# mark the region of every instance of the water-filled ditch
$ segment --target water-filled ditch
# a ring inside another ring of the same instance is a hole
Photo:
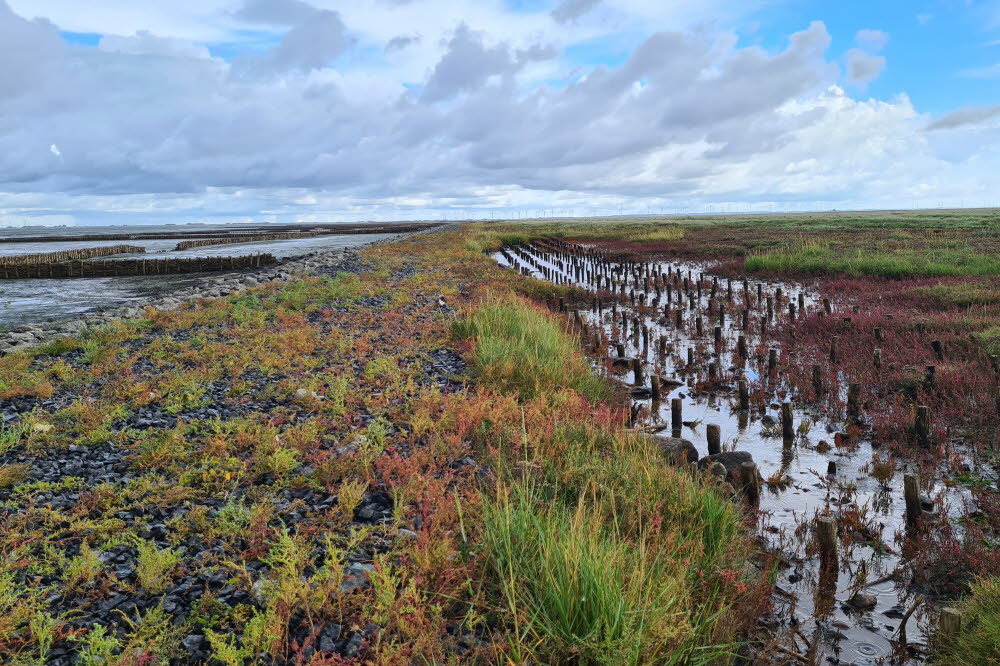
[[[700,263],[680,261],[638,263],[613,261],[585,247],[548,242],[507,248],[494,255],[499,264],[539,279],[581,287],[592,293],[591,307],[571,313],[588,332],[597,369],[624,382],[633,395],[636,427],[689,439],[705,457],[709,427],[717,425],[723,451],[748,451],[764,481],[757,512],[749,512],[768,551],[778,555],[774,616],[784,637],[776,653],[782,661],[802,661],[789,652],[817,663],[871,664],[923,662],[937,616],[921,599],[907,565],[907,528],[903,475],[910,471],[906,460],[883,455],[866,432],[863,406],[854,410],[851,428],[843,414],[813,405],[786,380],[786,366],[805,359],[778,357],[776,335],[793,335],[794,323],[806,317],[829,316],[829,308],[808,285],[756,280],[730,280],[711,276]],[[817,550],[816,517],[835,517],[839,528],[837,566],[823,570]],[[940,512],[963,501],[963,491],[937,483],[925,486],[924,509]],[[850,381],[833,370],[824,369],[822,390],[847,403]],[[793,438],[783,437],[781,405],[792,402]],[[754,399],[749,409],[740,409],[739,380]],[[660,377],[660,400],[649,398],[652,376]],[[806,350],[780,344],[783,354],[806,354]],[[679,402],[682,424],[678,431],[671,412]],[[640,360],[641,380],[636,382],[633,358]],[[913,608],[902,633],[901,619]]]

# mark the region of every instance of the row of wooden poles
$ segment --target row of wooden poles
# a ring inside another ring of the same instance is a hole
[[[271,254],[256,254],[243,256],[186,258],[143,259],[54,262],[21,266],[0,266],[0,279],[67,278],[77,278],[142,276],[195,273],[255,268],[273,264],[278,260]]]
[[[513,268],[519,265],[510,252],[551,281],[561,284],[589,284],[594,290],[608,292],[613,296],[612,307],[617,315],[617,302],[626,298],[633,306],[658,311],[662,298],[664,320],[673,324],[678,331],[685,327],[684,310],[695,311],[701,301],[705,280],[702,274],[695,280],[690,269],[685,276],[680,269],[674,270],[668,266],[665,273],[647,263],[615,262],[607,254],[547,239],[533,245],[531,249],[542,255],[540,261],[522,246],[504,248],[501,253]],[[712,278],[707,312],[713,316],[717,314],[719,325],[714,326],[714,339],[718,349],[723,345],[723,327],[726,323],[727,309],[721,298],[719,278]],[[760,318],[762,336],[768,324],[777,314],[776,303],[780,306],[786,296],[778,286],[773,294],[764,294],[762,282],[756,285],[757,304],[766,304],[766,311]],[[915,439],[922,446],[929,446],[931,438],[931,409],[926,406],[917,406],[914,424]],[[862,386],[852,381],[848,384],[847,415],[853,418],[860,415]],[[744,302],[740,324],[741,331],[749,331],[751,287],[745,278],[742,282]],[[788,317],[793,320],[805,315],[806,301],[804,293],[800,292],[795,300],[788,299]],[[822,365],[814,364],[812,368],[813,387],[818,397],[825,392]],[[767,369],[770,376],[778,370],[778,349],[769,348]],[[648,344],[650,331],[635,318],[632,329],[635,339],[642,333],[644,344]],[[740,380],[740,409],[749,409],[749,398],[745,380]],[[740,333],[737,342],[740,357],[747,360],[749,352],[746,336]],[[636,386],[644,386],[641,360],[633,359]],[[839,336],[833,336],[829,356],[831,363],[837,364]],[[925,385],[933,386],[937,367],[929,364],[925,370]],[[832,316],[832,306],[828,298],[822,298],[819,316]],[[940,340],[931,340],[931,347],[938,359],[944,360],[944,349]],[[721,371],[717,362],[709,365],[709,380],[718,380]],[[700,338],[704,333],[704,319],[698,314],[695,318],[696,335]],[[725,302],[733,302],[733,281],[728,279],[725,289]],[[603,314],[603,300],[595,296],[591,307],[595,313]],[[659,397],[658,377],[650,379],[654,400]],[[873,356],[874,367],[881,368],[881,349],[875,348]],[[628,284],[642,284],[644,293],[626,292]],[[876,342],[884,341],[883,329],[877,327],[874,332]],[[627,336],[628,319],[622,310],[621,327]],[[688,366],[694,366],[694,349],[688,348]],[[795,436],[790,421],[783,434]],[[660,354],[665,353],[666,339],[660,338]],[[655,290],[655,295],[646,303],[646,291]],[[850,328],[851,317],[843,317],[844,326]],[[624,347],[618,344],[618,356],[624,357]],[[520,272],[530,274],[531,270],[522,267]],[[542,261],[557,266],[556,271]],[[794,327],[789,333],[794,337]],[[676,310],[671,309],[676,301]]]
[[[904,492],[907,524],[915,527],[923,516],[919,498],[919,480],[916,474],[905,474],[904,479]],[[915,439],[923,446],[928,446],[931,438],[931,409],[926,406],[917,406],[914,425]],[[783,442],[787,445],[794,443],[795,431],[793,404],[785,401],[781,406],[781,425]],[[861,387],[859,383],[849,383],[847,395],[847,416],[855,419],[861,412]],[[678,436],[682,431],[683,417],[683,400],[674,397],[671,401],[671,427],[673,436]],[[719,425],[707,424],[707,448],[710,455],[721,452],[721,433]],[[746,379],[740,377],[737,382],[738,410],[745,411],[750,410],[749,387]],[[635,386],[645,386],[645,375],[643,363],[639,358],[632,358],[632,368]],[[649,376],[652,401],[659,402],[662,398],[659,375],[655,372]],[[824,390],[820,364],[812,367],[814,388],[818,397]],[[773,348],[769,350],[767,366],[770,375],[777,367],[777,350]],[[939,341],[933,340],[931,346],[938,358],[943,359],[943,349]],[[739,348],[741,357],[747,359],[747,347],[744,336],[740,335]],[[589,327],[574,309],[573,313],[575,322],[589,331]],[[832,362],[836,363],[837,336],[834,336],[830,357]],[[933,380],[935,366],[927,366],[928,382]],[[721,343],[720,326],[715,326],[715,340],[717,344]],[[595,298],[594,312],[603,311],[600,300]],[[565,298],[559,298],[559,311],[566,311]],[[875,338],[880,341],[884,339],[880,328],[875,328]],[[619,357],[624,357],[624,346],[619,343],[616,350]],[[825,314],[832,311],[828,300],[823,299]],[[880,355],[877,348],[874,360],[876,367],[880,367]],[[505,253],[511,266],[517,266],[512,257]],[[836,466],[832,462],[828,473],[835,474]],[[666,339],[660,338],[661,348],[665,347]],[[648,340],[648,329],[643,329],[644,337]],[[694,363],[689,349],[689,365]],[[803,303],[803,295],[799,293],[799,303]],[[522,253],[522,257],[531,256]],[[698,331],[701,336],[701,326]]]
[[[300,232],[295,233],[260,234],[256,235],[237,235],[224,237],[182,241],[176,245],[175,250],[180,251],[203,247],[243,243],[300,239],[329,235],[334,232]]]
[[[552,240],[546,240],[531,247],[547,262],[556,266],[555,270],[541,262],[522,246],[504,248],[501,252],[508,264],[517,271],[520,265],[509,252],[556,284],[590,284],[597,291],[605,290],[613,294],[612,308],[617,309],[617,300],[624,300],[626,284],[642,285],[644,292],[655,290],[655,295],[648,305],[656,309],[665,295],[664,319],[675,322],[678,331],[683,329],[682,309],[686,305],[695,310],[695,293],[700,304],[704,279],[701,275],[694,284],[690,270],[687,276],[668,268],[666,275],[646,264],[613,261],[605,254]],[[835,577],[838,569],[837,520],[831,516],[818,516],[815,526],[824,575]],[[927,516],[921,505],[919,474],[912,472],[904,474],[905,521],[909,530],[917,530]],[[931,409],[919,404],[916,408],[914,431],[917,443],[928,447],[931,437]],[[753,506],[760,497],[760,477],[754,464],[747,462],[740,469],[745,493]],[[940,614],[939,631],[945,637],[961,631],[961,614],[953,608],[944,608]],[[783,442],[787,446],[794,442],[795,430],[792,402],[783,402],[781,406],[781,426]],[[782,294],[779,286],[774,296],[763,294],[763,284],[757,283],[757,303],[766,302],[766,314],[762,316],[762,332],[775,313],[774,303],[782,304]],[[853,382],[848,384],[847,413],[851,419],[860,415],[861,385]],[[670,402],[672,436],[681,436],[683,421],[683,400],[674,397]],[[706,435],[709,456],[721,452],[721,427],[715,424],[707,424]],[[746,412],[750,407],[748,382],[741,377],[737,383],[739,409]],[[789,317],[793,320],[805,312],[804,294],[799,293],[797,301],[788,302]],[[574,322],[589,334],[594,334],[576,310],[568,311],[563,297],[559,299],[559,310],[573,315]],[[632,369],[636,386],[645,386],[643,360],[632,358]],[[659,374],[653,371],[649,376],[652,401],[659,402],[662,397]],[[812,367],[814,389],[819,396],[824,392],[822,367],[817,364]],[[627,296],[632,305],[646,306],[646,293],[635,294],[633,289]],[[770,348],[767,365],[769,374],[776,371],[778,349]],[[944,350],[940,340],[932,340],[930,345],[937,359],[944,360]],[[837,362],[838,337],[834,335],[829,355],[832,364]],[[710,313],[719,288],[718,280],[713,278],[709,306]],[[745,335],[740,335],[738,345],[741,358],[748,358]],[[925,383],[933,384],[936,366],[926,366]],[[832,316],[831,302],[823,297],[821,316]],[[669,310],[676,287],[679,307],[673,319]],[[603,313],[603,301],[595,296],[592,307],[593,313]],[[872,361],[876,368],[881,368],[881,350],[875,349]],[[743,310],[741,329],[747,331],[749,306]],[[732,279],[726,285],[726,302],[733,301]],[[716,346],[722,343],[721,325],[714,328]],[[701,315],[696,318],[697,336],[704,334]],[[875,328],[874,335],[877,342],[885,340],[882,328]],[[836,462],[830,461],[827,475],[836,476]],[[719,303],[720,324],[725,324],[725,308]],[[619,343],[616,350],[619,357],[624,357],[624,346]],[[750,294],[749,282],[743,279],[744,295]],[[639,330],[637,318],[633,323],[634,336],[638,337]],[[648,344],[649,328],[643,326],[644,341]],[[693,364],[692,349],[688,349],[688,364]],[[664,351],[666,339],[660,338],[660,352]],[[520,273],[531,275],[530,269],[520,267]],[[627,331],[627,320],[623,311],[623,330]],[[844,317],[844,324],[850,326],[850,317]],[[597,334],[604,341],[603,327]],[[917,330],[922,332],[923,326],[918,323]],[[914,604],[906,618],[919,604]]]
[[[85,248],[55,252],[26,254],[0,257],[0,266],[21,266],[58,263],[124,254],[134,254],[145,253],[145,247],[129,245],[114,245],[109,246]]]

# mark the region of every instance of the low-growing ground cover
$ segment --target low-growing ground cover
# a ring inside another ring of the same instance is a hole
[[[0,360],[0,654],[11,664],[290,663],[724,663],[739,651],[767,602],[767,573],[749,563],[753,549],[741,512],[714,485],[673,469],[649,441],[626,429],[627,406],[604,381],[593,376],[576,340],[535,299],[575,293],[501,271],[485,255],[471,228],[368,249],[360,259],[318,276],[270,285],[117,324]]]

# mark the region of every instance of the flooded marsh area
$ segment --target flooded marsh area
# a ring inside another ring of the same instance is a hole
[[[980,488],[995,488],[996,472],[986,445],[997,432],[997,375],[987,355],[974,347],[929,330],[926,321],[888,301],[875,307],[829,289],[820,281],[761,280],[750,275],[712,274],[707,263],[606,252],[599,243],[538,240],[530,244],[509,246],[493,256],[500,265],[543,281],[584,289],[589,296],[568,296],[562,304],[599,370],[632,394],[634,428],[689,440],[697,450],[700,475],[716,458],[725,461],[724,477],[737,489],[747,482],[732,464],[751,460],[762,488],[746,497],[748,515],[777,571],[772,629],[779,637],[761,650],[782,664],[786,659],[853,664],[920,663],[927,659],[951,582],[968,573],[933,549],[941,531],[958,540],[975,499],[967,479],[979,479]],[[837,527],[833,563],[821,549],[820,524],[829,517]],[[957,395],[941,376],[974,372],[981,381],[961,381],[964,395]],[[983,405],[987,411],[971,419],[955,413],[955,399]],[[917,508],[908,510],[904,486],[915,481]],[[919,412],[936,412],[927,432],[920,432]]]

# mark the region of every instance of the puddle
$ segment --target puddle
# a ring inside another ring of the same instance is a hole
[[[501,265],[540,279],[579,286],[602,298],[601,307],[579,314],[587,324],[606,333],[614,357],[616,344],[623,345],[625,357],[643,359],[646,377],[653,373],[682,383],[663,388],[660,402],[634,397],[634,405],[643,408],[637,427],[665,427],[661,434],[671,435],[671,402],[681,400],[684,427],[679,435],[694,443],[701,457],[707,454],[707,426],[720,428],[722,449],[750,452],[764,480],[783,478],[784,485],[762,488],[758,515],[760,536],[781,561],[775,597],[776,615],[802,655],[816,642],[814,663],[871,664],[922,664],[933,619],[921,603],[907,622],[905,647],[897,635],[901,615],[912,606],[919,593],[905,584],[911,578],[901,554],[906,529],[903,474],[909,470],[906,461],[897,457],[896,471],[881,484],[865,468],[878,450],[863,435],[848,446],[837,446],[837,433],[845,429],[844,420],[833,420],[817,407],[796,404],[793,413],[796,435],[791,443],[783,442],[779,406],[792,392],[782,379],[783,365],[772,375],[765,366],[774,325],[761,326],[770,296],[773,315],[787,317],[789,301],[795,305],[796,316],[817,316],[824,306],[808,285],[756,280],[736,280],[730,281],[710,275],[702,264],[681,261],[626,264],[562,253],[556,246],[507,248],[493,257]],[[835,581],[821,585],[819,558],[814,551],[813,519],[826,512],[838,517],[842,527],[854,524],[850,539],[839,539],[839,569]],[[747,381],[750,394],[766,396],[768,409],[740,411],[736,388],[739,377]],[[960,506],[964,491],[936,485],[931,496],[941,492],[950,506]],[[857,589],[874,596],[873,608],[857,609],[847,603]],[[612,371],[602,362],[599,369],[631,385],[632,371]],[[737,350],[740,335],[745,339],[749,360],[744,362]],[[654,284],[656,275],[664,276],[671,293],[662,282],[658,301]],[[619,302],[613,306],[609,278],[614,278]],[[711,364],[716,365],[717,382],[708,382]],[[826,388],[837,391],[846,399],[847,385]],[[748,328],[743,330],[743,309],[749,310]],[[720,317],[719,304],[725,305],[725,318]],[[629,330],[621,327],[624,312]],[[836,475],[827,476],[833,462]],[[700,316],[702,335],[696,335]],[[648,338],[639,332],[648,327]]]

